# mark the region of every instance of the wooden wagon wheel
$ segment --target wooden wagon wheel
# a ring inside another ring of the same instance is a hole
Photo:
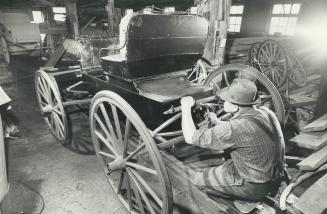
[[[196,62],[196,63],[193,68],[189,73],[188,76],[188,80],[191,82],[199,84],[203,84],[203,83],[207,77],[208,76],[208,72],[204,61],[200,59]]]
[[[258,105],[265,105],[270,108],[275,112],[277,117],[281,124],[284,124],[285,120],[285,111],[283,102],[280,95],[278,91],[272,82],[265,76],[261,73],[255,69],[249,66],[241,64],[228,64],[230,65],[225,65],[210,73],[210,74],[204,83],[204,85],[207,85],[213,88],[215,94],[222,89],[223,81],[224,80],[223,75],[225,74],[230,77],[229,80],[231,83],[235,78],[239,77],[246,78],[255,81],[258,88],[258,95],[262,102]]]
[[[281,46],[280,44],[275,41],[271,40],[265,40],[259,47],[257,55],[258,64],[260,71],[272,81],[275,85],[278,88],[284,84],[287,76],[287,60],[285,52]]]
[[[298,58],[292,53],[288,52],[287,54],[288,66],[288,74],[287,72],[288,77],[295,86],[302,87],[306,85],[306,83],[307,79],[305,71],[302,64]]]
[[[8,45],[6,40],[3,35],[2,37],[1,35],[0,40],[0,42],[2,55],[3,55],[6,62],[8,65],[10,62],[10,55]]]
[[[90,123],[92,139],[96,153],[99,159],[103,164],[107,179],[122,203],[131,213],[158,213],[167,214],[172,212],[172,191],[168,175],[165,167],[162,161],[158,148],[145,125],[133,108],[121,97],[116,93],[109,91],[100,91],[92,100],[90,111]]]
[[[255,42],[257,43],[252,44],[250,49],[249,50],[249,63],[252,67],[257,68],[258,66],[257,62],[258,63],[257,57],[258,49],[261,43],[259,42]]]
[[[35,87],[37,98],[42,115],[53,135],[63,144],[67,143],[71,140],[72,132],[68,117],[66,115],[64,107],[58,86],[55,79],[44,71],[38,70],[35,76]]]

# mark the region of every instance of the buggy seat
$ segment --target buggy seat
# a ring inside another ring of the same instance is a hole
[[[127,31],[126,46],[127,51],[126,56],[119,54],[110,55],[101,57],[102,67],[106,73],[130,79],[151,76],[158,74],[168,73],[176,71],[185,70],[185,68],[192,68],[195,62],[202,56],[207,35],[208,23],[205,18],[193,15],[178,15],[174,14],[170,15],[162,14],[136,14],[130,20]]]
[[[165,77],[161,77],[151,78],[135,81],[134,83],[139,93],[140,94],[153,100],[160,102],[166,102],[170,101],[175,100],[188,95],[197,96],[198,94],[202,96],[212,91],[209,87],[193,83],[187,80],[187,75],[180,73],[176,73]]]

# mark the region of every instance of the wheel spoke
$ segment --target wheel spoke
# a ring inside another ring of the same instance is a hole
[[[41,85],[43,86],[43,90],[47,95],[47,102],[48,100],[49,104],[53,104],[52,103],[50,99],[50,95],[51,91],[50,93],[48,85],[46,81],[46,79],[45,81],[43,77],[40,77],[40,80],[42,84]]]
[[[134,163],[130,162],[126,162],[126,165],[142,171],[155,175],[158,175],[156,171],[155,170],[141,165]]]
[[[38,88],[37,89],[39,93],[44,99],[46,101],[48,101],[48,99],[42,90],[40,85],[38,83]],[[40,96],[40,98],[41,98],[41,97]],[[40,99],[40,101],[41,101],[41,100]]]
[[[117,189],[117,194],[121,194],[121,189],[123,184],[125,172],[125,170],[122,170],[120,176],[119,183]]]
[[[127,195],[128,203],[130,208],[130,212],[132,209],[132,202],[131,189],[131,185],[128,173],[127,173],[125,169],[124,174],[125,172],[126,181]],[[140,200],[139,196],[138,197]],[[143,212],[144,214],[144,209]],[[143,206],[142,207],[143,209]]]
[[[135,190],[134,193],[135,191],[135,196],[140,210],[141,214],[145,214],[145,212],[143,204],[141,200],[140,194],[134,182],[130,180],[133,178],[130,178],[129,174],[127,173],[129,179],[129,183],[132,184],[133,184]]]
[[[127,148],[128,140],[130,136],[131,128],[131,123],[129,119],[127,117],[126,119],[125,126],[124,141],[123,157],[125,157],[127,154]]]
[[[159,197],[150,186],[143,178],[138,172],[132,169],[131,170],[131,171],[133,175],[141,184],[145,189],[152,197],[161,208],[163,207],[163,203],[162,201]]]
[[[102,134],[95,130],[94,132],[99,139],[110,149],[113,154],[117,157],[119,156],[115,150],[106,138],[104,138]]]
[[[136,188],[140,194],[140,195],[145,203],[148,209],[151,214],[155,214],[155,212],[150,202],[142,188],[140,186],[132,172],[130,172],[131,171],[127,169],[128,174],[129,173],[130,177],[132,180]]]
[[[61,134],[60,125],[59,125],[57,120],[56,119],[53,115],[54,114],[51,114],[51,118],[52,116],[54,121],[56,133],[59,139],[61,139]]]
[[[62,112],[60,110],[58,105],[57,105],[55,106],[54,106],[52,110],[54,110],[52,111],[56,113],[61,116],[62,116]]]
[[[112,159],[116,159],[116,156],[113,155],[102,151],[100,150],[98,153],[103,156],[108,157]]]
[[[63,138],[64,136],[64,131],[65,129],[63,124],[61,120],[58,115],[53,113],[53,114],[55,121],[55,123],[56,121],[59,127],[59,130],[62,135]]]
[[[119,120],[117,112],[116,106],[115,106],[111,104],[112,111],[113,115],[116,128],[116,130],[118,137],[120,143],[123,143],[122,136],[122,134]]]
[[[100,105],[99,105],[103,116],[105,119],[107,126],[108,127],[111,134],[114,139],[118,139],[117,138],[112,125],[109,118],[106,110],[102,102]]]
[[[102,121],[99,117],[97,113],[94,113],[94,118],[95,118],[97,122],[100,126],[102,130],[108,138],[110,136],[110,134],[106,127]]]
[[[143,143],[141,144],[131,153],[126,157],[126,161],[130,160],[130,159],[140,152],[145,146],[145,144]]]

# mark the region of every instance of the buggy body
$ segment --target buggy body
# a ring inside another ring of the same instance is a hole
[[[175,145],[185,146],[181,125],[180,98],[186,96],[191,96],[195,98],[197,104],[193,116],[201,115],[201,106],[206,106],[207,110],[223,113],[215,95],[220,89],[229,85],[237,75],[244,72],[255,77],[257,83],[261,90],[262,105],[268,103],[276,113],[280,121],[284,121],[284,107],[278,92],[274,86],[265,76],[249,66],[239,64],[223,66],[205,75],[204,81],[198,81],[205,71],[203,67],[196,66],[202,56],[207,36],[208,24],[206,19],[197,15],[181,14],[161,14],[155,13],[149,14],[137,13],[131,19],[128,26],[125,47],[128,53],[124,55],[113,48],[113,42],[102,38],[94,39],[88,39],[90,54],[81,54],[82,69],[56,70],[52,72],[40,70],[36,72],[35,81],[35,87],[41,113],[53,135],[66,146],[71,141],[72,135],[69,108],[73,106],[80,108],[87,106],[92,138],[94,149],[102,165],[109,183],[124,206],[132,213],[163,213],[167,214],[173,212],[173,195],[170,178],[174,178],[189,181],[185,168],[173,155]],[[239,213],[231,206],[222,201],[217,208],[223,213]],[[207,198],[198,190],[194,190],[200,203],[207,203]],[[84,62],[94,62],[90,65],[83,66]],[[204,121],[199,121],[198,125]],[[217,209],[212,212],[217,213]]]

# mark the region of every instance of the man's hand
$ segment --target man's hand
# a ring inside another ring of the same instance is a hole
[[[218,119],[216,114],[212,112],[210,112],[206,114],[206,116],[208,120],[211,124],[216,125],[219,123],[219,119]]]
[[[181,105],[182,109],[189,108],[191,108],[195,103],[194,99],[190,96],[185,96],[187,97],[183,97],[180,102],[181,102]]]

